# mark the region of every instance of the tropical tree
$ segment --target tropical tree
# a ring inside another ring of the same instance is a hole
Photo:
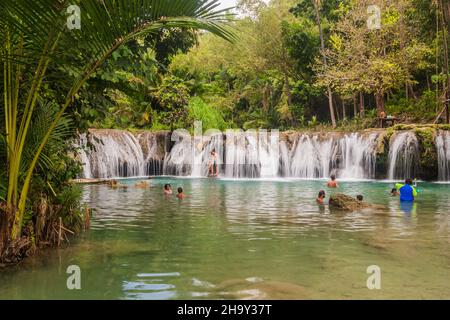
[[[431,49],[419,39],[414,36],[417,32],[417,26],[408,16],[412,9],[411,2],[402,0],[386,4],[382,1],[361,0],[352,2],[350,6],[343,8],[341,17],[336,24],[334,33],[330,37],[330,48],[325,51],[326,61],[318,61],[317,71],[319,79],[318,84],[328,86],[344,95],[362,92],[374,95],[378,114],[384,111],[385,95],[388,91],[401,88],[403,84],[407,86],[414,82],[414,72],[429,67],[428,58],[432,53]],[[368,16],[367,8],[374,3],[378,5],[382,13],[381,18],[381,28],[369,29],[367,23]]]
[[[58,134],[57,127],[68,108],[79,98],[78,93],[83,85],[112,53],[129,41],[164,29],[179,28],[204,29],[229,41],[233,40],[233,35],[225,26],[224,10],[216,10],[219,0],[127,0],[126,2],[117,0],[38,0],[34,1],[22,0],[2,0],[0,4],[0,63],[2,67],[2,98],[1,109],[2,115],[1,138],[3,151],[6,155],[6,170],[0,182],[6,192],[5,199],[6,204],[0,208],[0,253],[5,248],[10,240],[14,241],[21,236],[24,214],[26,210],[30,185],[37,166],[45,166],[45,159],[42,155],[53,135]],[[73,71],[68,79],[58,79],[69,84],[67,92],[61,92],[49,102],[43,92],[49,78],[49,69],[66,66]],[[40,130],[42,134],[36,144],[29,144],[35,122],[35,113],[47,103],[57,104],[57,110]]]

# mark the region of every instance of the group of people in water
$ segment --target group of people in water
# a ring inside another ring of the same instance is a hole
[[[338,182],[336,180],[336,176],[331,174],[330,179],[327,183],[327,187],[332,188],[338,188],[339,186]],[[326,194],[324,190],[320,190],[316,199],[317,204],[322,205],[323,205],[326,197]],[[363,201],[363,199],[364,199],[362,195],[357,195],[356,198],[359,201]]]
[[[113,188],[124,187],[128,187],[128,185],[122,184],[121,184],[115,179],[113,179],[108,181],[108,185]],[[163,194],[167,196],[173,195],[173,193],[172,186],[169,184],[165,184],[163,188]],[[135,184],[134,187],[140,189],[144,189],[149,187],[151,185],[146,181],[140,181]],[[179,199],[184,199],[186,196],[182,187],[178,187],[176,197]]]
[[[406,179],[404,184],[398,182],[391,191],[391,196],[395,197],[399,196],[401,202],[414,202],[418,194],[417,191],[417,185],[413,183],[412,179]],[[330,179],[327,183],[327,187],[332,188],[337,188],[340,186],[336,180],[336,175],[331,175]],[[324,190],[320,190],[316,199],[316,201],[319,205],[323,205],[326,197],[326,194]],[[356,198],[359,201],[363,201],[364,197],[361,195],[357,195]]]
[[[173,195],[173,192],[171,184],[165,184],[163,190],[164,195],[167,196]],[[184,199],[186,196],[182,187],[178,187],[176,197],[179,199]]]
[[[404,184],[398,182],[391,191],[391,196],[395,197],[399,196],[401,202],[413,202],[417,196],[417,186],[413,183],[412,179],[406,179]],[[210,154],[210,161],[208,165],[208,177],[216,177],[219,175],[218,156],[214,148]],[[338,188],[339,186],[335,175],[331,175],[330,179],[327,183],[327,188]],[[326,194],[324,190],[320,190],[316,199],[316,202],[320,205],[324,205]],[[170,184],[165,184],[163,190],[164,195],[168,196],[174,194]],[[182,187],[178,187],[176,197],[183,200],[186,196]],[[149,187],[149,183],[146,181],[142,181],[135,184],[135,188],[145,188]],[[122,186],[126,187],[126,185],[121,185],[114,178],[108,182],[110,187],[117,187]],[[359,201],[363,201],[364,197],[361,195],[357,195],[356,198]]]

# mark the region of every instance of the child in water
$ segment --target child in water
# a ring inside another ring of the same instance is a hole
[[[178,193],[176,196],[178,199],[183,199],[187,196],[183,193],[183,189],[184,188],[180,187],[177,189]]]
[[[325,192],[324,190],[320,190],[317,198],[316,199],[317,204],[322,205],[324,204],[324,200],[326,196]]]
[[[395,188],[394,187],[391,191],[391,196],[394,197],[399,196],[399,193],[397,189]]]
[[[172,195],[173,193],[172,189],[170,184],[165,184],[164,186],[163,193],[164,191],[164,195]]]
[[[336,176],[335,175],[331,175],[330,178],[331,179],[327,184],[328,187],[331,188],[338,188],[338,184],[336,180]]]

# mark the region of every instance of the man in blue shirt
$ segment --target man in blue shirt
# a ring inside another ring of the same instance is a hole
[[[411,179],[406,179],[405,183],[404,185],[400,184],[396,184],[396,188],[399,190],[400,194],[400,201],[404,201],[413,202],[417,196],[417,190],[413,187],[413,183]]]

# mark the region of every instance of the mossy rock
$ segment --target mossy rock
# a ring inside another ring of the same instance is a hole
[[[420,161],[419,165],[420,169],[419,175],[422,179],[429,180],[436,180],[438,176],[438,153],[435,142],[436,136],[437,131],[435,127],[418,127],[413,130],[419,142],[420,157]]]
[[[450,131],[450,124],[440,124],[442,125],[438,125],[437,128],[441,130]]]
[[[378,137],[376,143],[375,152],[376,156],[375,179],[382,179],[386,178],[386,174],[388,167],[389,144],[390,139],[391,135],[386,129]]]
[[[329,200],[329,205],[331,210],[336,209],[336,210],[349,211],[353,211],[370,207],[370,204],[367,203],[363,201],[360,201],[353,197],[344,194],[338,193],[339,194],[332,195]]]

